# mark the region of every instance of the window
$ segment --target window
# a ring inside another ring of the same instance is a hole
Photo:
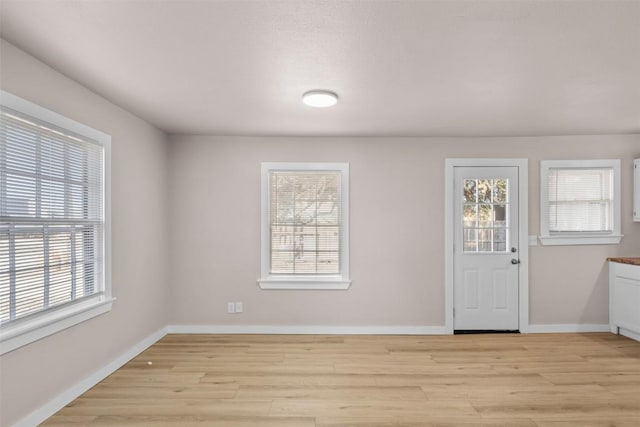
[[[0,334],[1,354],[110,310],[111,304],[110,287],[108,280],[108,202],[105,193],[110,138],[104,134],[2,91],[0,106]]]
[[[463,253],[486,253],[509,252],[510,230],[511,226],[509,215],[510,202],[509,197],[509,178],[463,178]]]
[[[262,163],[262,245],[261,278],[258,282],[263,289],[345,289],[349,287],[348,242],[348,208],[349,168],[347,163]]]
[[[620,227],[620,160],[586,160],[582,161],[541,161],[541,233],[540,240],[546,245],[618,244],[622,237]]]

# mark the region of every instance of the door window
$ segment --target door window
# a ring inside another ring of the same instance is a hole
[[[463,182],[463,252],[468,253],[501,253],[508,252],[508,247],[510,228],[508,211],[509,199],[509,180],[505,178],[476,179],[467,177]]]

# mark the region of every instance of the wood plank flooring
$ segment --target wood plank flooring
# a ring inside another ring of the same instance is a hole
[[[50,426],[169,426],[362,427],[511,426],[570,427],[640,426],[640,343],[620,336],[604,334],[504,334],[437,336],[293,336],[269,335],[168,335],[53,416],[43,425]]]

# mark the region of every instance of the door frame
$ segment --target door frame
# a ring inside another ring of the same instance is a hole
[[[519,331],[526,334],[529,330],[529,302],[528,265],[529,258],[528,251],[529,242],[528,233],[528,159],[506,158],[502,159],[446,158],[445,163],[445,330],[450,334],[454,334],[454,226],[455,204],[454,191],[455,167],[518,167],[518,211],[519,257],[521,262],[519,266],[519,300],[518,304],[519,320]]]

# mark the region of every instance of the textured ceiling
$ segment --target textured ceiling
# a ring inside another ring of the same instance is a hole
[[[171,133],[278,135],[492,136],[628,133],[640,132],[640,1],[250,1],[25,1],[1,0],[0,36],[115,103]],[[303,91],[321,88],[339,93],[340,103],[331,109],[312,109],[299,102]]]

